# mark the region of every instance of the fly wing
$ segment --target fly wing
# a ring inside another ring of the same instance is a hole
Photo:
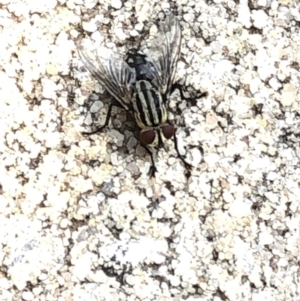
[[[130,68],[126,62],[118,55],[109,49],[101,46],[93,49],[88,45],[87,40],[81,40],[78,45],[78,53],[84,65],[90,72],[96,80],[98,80],[102,87],[106,90],[126,109],[131,108],[132,85],[135,81],[135,73],[134,69]]]
[[[155,78],[159,91],[164,95],[168,95],[174,82],[176,72],[177,62],[180,55],[181,47],[181,32],[180,25],[178,20],[173,14],[167,16],[164,22],[161,23],[158,29],[158,33],[157,37],[153,39],[151,45],[149,49],[149,56],[151,60],[155,70],[156,75]]]

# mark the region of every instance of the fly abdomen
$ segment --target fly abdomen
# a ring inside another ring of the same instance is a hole
[[[151,82],[144,80],[142,80],[135,83],[135,91],[133,99],[133,105],[135,118],[140,128],[155,127],[167,121],[167,116],[166,109],[161,96],[157,89],[153,86]]]
[[[126,58],[125,60],[128,65],[135,70],[136,77],[136,81],[145,80],[150,80],[150,81],[154,79],[155,75],[153,72],[153,68],[154,68],[153,64],[148,60],[147,59],[146,55],[143,54],[138,51],[138,49],[132,48],[127,53]]]

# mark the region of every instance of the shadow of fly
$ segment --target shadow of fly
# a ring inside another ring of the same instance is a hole
[[[165,141],[169,139],[173,138],[175,149],[179,158],[181,159],[187,171],[186,176],[189,177],[192,166],[185,160],[183,156],[179,153],[175,126],[168,121],[169,98],[176,88],[179,90],[181,98],[185,100],[193,100],[207,95],[207,93],[198,92],[196,97],[186,97],[182,85],[175,81],[177,63],[181,50],[181,31],[178,19],[172,13],[161,22],[156,36],[151,42],[147,56],[135,48],[129,50],[124,58],[104,47],[99,47],[89,50],[89,47],[84,46],[83,40],[79,41],[78,49],[79,55],[85,66],[93,76],[101,85],[111,95],[113,99],[109,106],[106,118],[104,125],[92,132],[83,132],[83,134],[91,135],[102,131],[109,123],[113,106],[120,107],[131,112],[140,130],[139,138],[141,146],[143,146],[151,158],[151,166],[149,172],[150,177],[154,177],[157,170],[155,164],[152,151],[154,147],[158,150],[163,147]]]

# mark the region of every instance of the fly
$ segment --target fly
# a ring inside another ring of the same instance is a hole
[[[190,100],[193,98],[185,97],[183,88],[179,83],[175,82],[176,69],[177,63],[181,50],[181,31],[179,22],[175,16],[171,14],[160,24],[157,36],[151,41],[151,45],[147,56],[134,48],[128,51],[125,59],[103,47],[98,48],[93,51],[89,51],[80,43],[78,50],[81,59],[86,67],[94,77],[109,93],[112,96],[113,100],[109,106],[108,111],[104,125],[94,131],[83,133],[90,135],[102,131],[109,123],[113,106],[120,107],[130,111],[133,115],[136,122],[140,130],[140,143],[151,157],[151,167],[149,171],[150,177],[154,176],[157,170],[155,164],[151,148],[157,148],[158,151],[164,144],[166,140],[173,138],[175,149],[179,158],[181,159],[187,171],[187,177],[189,177],[192,166],[185,160],[183,156],[179,153],[175,126],[168,121],[168,110],[169,98],[175,89],[179,89],[181,99]],[[206,92],[197,94],[197,98],[207,96]]]

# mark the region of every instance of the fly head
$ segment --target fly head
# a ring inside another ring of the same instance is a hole
[[[152,128],[142,129],[140,133],[140,141],[144,146],[148,146],[160,148],[164,145],[165,141],[170,139],[174,136],[175,132],[175,130],[174,125],[170,124],[165,124],[156,128]]]

